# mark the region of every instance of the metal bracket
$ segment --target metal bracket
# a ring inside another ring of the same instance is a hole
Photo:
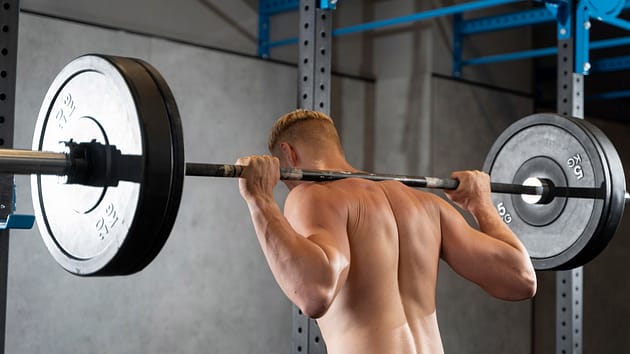
[[[591,17],[593,18],[630,31],[630,22],[616,18],[627,5],[624,0],[579,0],[576,9],[576,15],[575,37],[576,41],[575,62],[575,72],[588,75],[592,66],[589,61]]]
[[[321,0],[320,7],[323,10],[335,10],[338,2],[338,0]]]
[[[15,214],[11,212],[4,219],[0,219],[0,230],[17,229],[31,229],[33,226],[35,219],[36,218],[32,215]],[[16,187],[13,183],[12,194],[12,204],[11,211],[15,211],[16,207]],[[3,204],[0,204],[0,210],[8,207]]]
[[[0,230],[15,229],[31,229],[34,224],[35,218],[33,215],[13,214],[9,214],[5,220],[0,220]]]
[[[572,35],[571,26],[571,19],[572,14],[571,7],[571,1],[546,1],[545,4],[546,7],[552,14],[556,19],[557,23],[557,35],[559,40],[570,39]]]

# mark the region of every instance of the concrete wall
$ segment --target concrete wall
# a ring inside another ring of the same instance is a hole
[[[78,278],[63,271],[48,254],[37,230],[12,232],[10,245],[6,343],[6,353],[287,353],[290,346],[291,306],[275,283],[260,251],[246,207],[239,194],[235,180],[192,178],[186,178],[182,203],[174,229],[166,245],[153,263],[140,273],[127,277],[105,278]],[[277,116],[296,107],[296,68],[135,35],[24,14],[20,19],[15,148],[30,148],[35,119],[47,87],[61,67],[76,56],[92,52],[138,57],[150,62],[162,73],[174,92],[183,120],[187,161],[232,162],[239,156],[265,152],[266,133]],[[363,130],[364,96],[369,85],[362,81],[336,78],[335,85],[349,100],[335,100],[334,110],[341,126],[351,161],[361,165],[363,137],[353,132]],[[18,180],[18,212],[32,214],[29,179],[21,176]],[[278,201],[284,200],[284,187],[278,187]]]
[[[529,98],[442,78],[433,78],[431,87],[433,97],[430,141],[431,151],[431,175],[440,176],[449,176],[452,171],[467,169],[481,169],[484,159],[492,144],[503,130],[511,123],[532,112],[532,100]],[[507,302],[492,298],[475,285],[461,278],[444,263],[440,267],[437,295],[438,303],[438,316],[441,327],[446,353],[531,353],[531,302]]]
[[[165,0],[110,0],[106,1],[90,0],[77,1],[71,0],[21,0],[20,5],[23,10],[40,13],[132,31],[156,35],[202,45],[209,46],[255,55],[257,51],[258,13],[257,0],[179,0],[175,1]]]

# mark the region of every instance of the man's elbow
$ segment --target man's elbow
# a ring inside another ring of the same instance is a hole
[[[321,317],[326,314],[332,303],[333,299],[332,292],[320,289],[309,292],[309,296],[302,300],[300,304],[296,304],[305,315],[311,318],[316,319]]]
[[[524,271],[522,275],[521,275],[519,292],[520,298],[519,300],[526,300],[532,298],[536,295],[537,289],[537,280],[536,273],[532,270],[528,271]]]
[[[537,289],[537,281],[535,272],[532,270],[524,270],[517,273],[513,273],[502,281],[488,286],[483,286],[484,289],[492,296],[499,299],[509,301],[521,301],[533,298],[535,296]]]
[[[533,298],[536,294],[537,290],[537,282],[536,273],[532,270],[526,270],[517,275],[509,290],[501,297],[506,300],[515,301],[520,301],[529,299]]]

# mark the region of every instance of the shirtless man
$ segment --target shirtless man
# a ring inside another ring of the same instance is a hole
[[[470,227],[460,213],[444,200],[432,194],[410,188],[396,181],[376,182],[359,179],[348,179],[324,183],[285,181],[290,191],[285,203],[284,217],[271,192],[279,180],[279,167],[356,171],[346,160],[331,118],[321,113],[298,110],[282,116],[274,125],[269,141],[269,148],[273,156],[256,156],[239,159],[238,164],[248,165],[239,183],[240,191],[248,205],[258,239],[274,277],[288,298],[307,315],[317,319],[329,354],[357,353],[362,354],[431,354],[444,353],[437,322],[435,297],[439,258],[445,260],[458,274],[480,286],[491,295],[504,300],[528,299],[536,293],[536,277],[526,249],[499,217],[490,199],[489,176],[477,171],[456,172],[451,176],[461,181],[458,190],[447,192],[449,198],[476,217],[480,231]]]

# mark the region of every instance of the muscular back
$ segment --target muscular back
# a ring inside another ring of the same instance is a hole
[[[285,212],[292,223],[293,208],[322,208],[346,218],[347,241],[350,254],[350,265],[346,280],[325,315],[318,320],[330,354],[343,353],[443,353],[435,312],[435,290],[441,246],[440,207],[434,195],[411,189],[397,182],[373,182],[356,179],[346,179],[330,183],[302,185],[292,191],[285,206]],[[325,205],[300,204],[296,201],[311,194],[318,195],[317,199],[331,201]],[[300,222],[296,222],[296,231],[300,231]]]

